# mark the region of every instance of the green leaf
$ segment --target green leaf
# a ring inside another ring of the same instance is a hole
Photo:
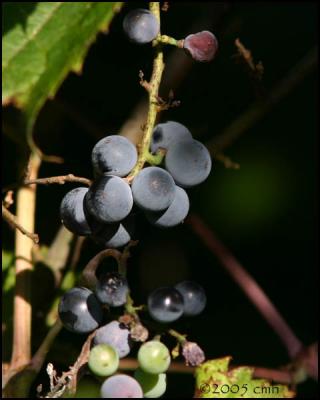
[[[3,248],[2,253],[2,271],[5,271],[12,265],[14,257],[13,258],[13,253],[11,251],[5,250]]]
[[[286,385],[279,384],[271,385],[271,383],[263,379],[254,379],[253,376],[254,369],[246,366],[229,369],[229,364],[232,357],[225,357],[220,359],[210,360],[197,367],[195,372],[196,384],[195,397],[198,398],[291,398],[295,397],[295,393],[289,390]]]
[[[113,16],[121,8],[122,2],[7,2],[3,4],[2,69],[2,105],[12,103],[24,112],[27,134],[31,132],[37,115],[47,98],[52,98],[67,75],[71,71],[80,73],[83,61],[89,47],[95,39],[99,31],[106,31]]]
[[[2,287],[3,293],[7,293],[8,292],[14,287],[15,283],[15,271],[13,267],[14,263],[14,256],[12,252],[6,250],[2,250],[2,273],[3,271],[2,280]]]

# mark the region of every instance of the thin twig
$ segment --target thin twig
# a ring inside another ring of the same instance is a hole
[[[291,359],[292,359],[302,350],[303,346],[299,339],[295,335],[289,326],[274,305],[254,279],[235,258],[232,254],[216,236],[210,228],[196,215],[192,214],[186,220],[191,226],[194,231],[203,241],[206,245],[217,257],[223,266],[236,282],[270,325],[280,338],[286,348]]]
[[[253,377],[258,378],[264,378],[279,383],[290,384],[293,382],[292,378],[292,373],[286,370],[278,369],[271,369],[262,367],[248,366],[253,369]],[[194,374],[195,368],[190,366],[186,366],[184,362],[171,362],[168,371],[169,373]],[[133,370],[138,369],[139,365],[137,360],[133,358],[127,358],[120,360],[119,370]],[[232,369],[237,367],[233,366]]]
[[[261,81],[264,72],[264,68],[262,63],[260,60],[256,65],[253,59],[251,51],[246,48],[238,37],[235,41],[235,45],[239,53],[235,55],[235,58],[244,64],[251,80],[255,92],[256,98],[261,98],[266,95],[266,91]]]
[[[86,266],[82,272],[81,283],[82,284],[86,285],[92,288],[95,287],[96,283],[97,283],[96,270],[102,261],[102,260],[106,258],[111,257],[115,258],[119,265],[121,258],[121,254],[122,253],[117,250],[113,249],[107,249],[101,251],[88,262]]]
[[[294,378],[293,374],[289,371],[280,369],[271,369],[263,367],[249,367],[254,369],[253,373],[253,377],[258,378],[263,378],[275,382],[279,383],[290,384],[294,383]]]
[[[221,161],[227,169],[236,169],[236,170],[240,168],[240,164],[235,162],[228,156],[221,152],[212,152],[213,154],[214,159]]]
[[[69,394],[74,394],[76,393],[78,377],[81,367],[88,362],[88,359],[90,351],[91,343],[97,331],[93,331],[88,337],[82,347],[80,354],[77,359],[75,363],[70,367],[68,371],[62,373],[62,375],[57,379],[56,373],[52,365],[49,371],[50,372],[49,376],[51,380],[52,375],[54,378],[51,385],[50,392],[44,398],[54,398],[58,397],[67,390]]]
[[[18,229],[22,234],[27,236],[29,238],[36,244],[39,242],[39,238],[38,234],[32,233],[30,232],[26,229],[17,221],[17,217],[10,212],[4,205],[2,202],[2,214],[5,220],[14,228]]]
[[[88,179],[83,177],[79,177],[72,174],[68,174],[68,175],[48,177],[44,178],[32,179],[26,179],[22,182],[20,183],[16,183],[9,185],[2,190],[3,193],[15,188],[20,187],[26,186],[34,184],[43,185],[56,184],[60,184],[60,185],[64,184],[68,182],[72,182],[84,184],[84,185],[89,186],[92,184],[92,181]]]
[[[27,180],[25,180],[23,184],[25,185],[36,184],[45,184],[43,185],[52,184],[64,184],[67,182],[76,182],[81,183],[85,185],[90,186],[92,182],[89,179],[81,177],[75,176],[72,174],[67,174],[69,175],[62,176],[58,176],[52,177]]]

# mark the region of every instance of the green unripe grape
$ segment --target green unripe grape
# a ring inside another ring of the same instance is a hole
[[[152,374],[159,374],[165,372],[168,368],[170,364],[171,359],[169,351],[167,347],[159,341],[155,340],[146,342],[141,346],[138,352],[138,360],[140,368],[145,372]]]
[[[134,378],[138,381],[142,388],[143,392],[145,398],[159,398],[165,393],[166,389],[166,373],[154,374],[147,373],[140,369],[137,369],[134,374]]]
[[[93,347],[90,352],[88,361],[88,365],[91,371],[96,375],[104,377],[109,376],[116,372],[118,368],[119,364],[119,357],[117,351],[111,346],[107,344],[100,344]]]

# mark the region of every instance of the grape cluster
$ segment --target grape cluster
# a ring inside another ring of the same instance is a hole
[[[106,248],[118,248],[127,244],[132,238],[134,228],[133,207],[140,209],[151,224],[160,228],[170,228],[182,223],[188,214],[190,205],[187,190],[205,181],[211,171],[212,163],[209,152],[203,144],[193,138],[188,128],[174,120],[157,124],[153,130],[149,149],[141,149],[143,157],[147,150],[149,155],[142,160],[150,164],[140,169],[137,149],[127,138],[117,135],[107,136],[96,143],[92,151],[91,158],[95,180],[89,188],[80,187],[70,190],[61,201],[60,214],[62,222],[67,229],[80,236],[87,236]],[[88,359],[88,366],[92,373],[105,379],[101,387],[101,398],[154,398],[162,396],[166,390],[166,374],[171,362],[170,350],[159,339],[148,340],[148,331],[140,323],[137,315],[129,311],[129,287],[126,278],[116,271],[99,275],[95,287],[91,290],[85,287],[75,287],[63,294],[58,307],[59,317],[64,327],[73,333],[84,334],[95,331]],[[170,323],[184,316],[188,317],[200,314],[206,306],[206,293],[200,285],[192,281],[183,281],[172,287],[160,287],[148,295],[147,310],[152,319],[161,323]],[[149,10],[138,9],[130,12],[125,18],[123,24],[124,31],[131,41],[140,44],[148,43],[157,38],[161,41],[159,20]],[[211,32],[204,31],[186,37],[179,45],[198,62],[212,61],[218,48],[217,40]],[[118,372],[120,359],[129,355],[135,341],[143,342],[137,352],[138,367],[133,377]],[[197,365],[204,360],[204,354],[197,344],[183,340],[182,353],[188,365]],[[121,306],[126,306],[126,315],[118,319],[111,312],[118,311]],[[136,316],[133,320],[126,320],[127,314]],[[143,333],[137,334],[139,323]]]
[[[83,287],[75,287],[66,292],[61,298],[58,309],[60,319],[65,328],[72,332],[82,334],[96,330],[88,359],[88,366],[92,373],[100,377],[106,378],[101,387],[101,397],[108,398],[132,397],[139,398],[153,398],[162,396],[166,389],[166,374],[171,362],[170,352],[166,345],[155,339],[143,342],[138,350],[137,357],[139,367],[132,376],[117,373],[119,366],[119,360],[129,355],[136,339],[131,333],[130,324],[125,324],[114,319],[105,323],[105,313],[104,306],[111,308],[123,306],[126,302],[129,290],[127,280],[117,272],[101,274],[93,291]],[[148,311],[150,316],[157,321],[163,323],[171,322],[182,316],[194,316],[199,314],[204,308],[206,304],[206,296],[202,287],[194,281],[183,281],[172,287],[158,288],[148,296]]]
[[[131,186],[125,178],[137,163],[137,149],[128,139],[118,135],[107,136],[99,141],[94,147],[92,153],[92,163],[96,178],[90,188],[80,187],[72,190],[65,195],[61,203],[60,210],[61,220],[65,227],[77,235],[90,236],[99,244],[105,247],[115,248],[125,246],[130,240],[134,231],[133,204],[143,211],[148,221],[153,225],[159,228],[170,228],[182,223],[189,211],[189,199],[185,189],[190,188],[203,182],[208,176],[212,166],[210,154],[203,144],[192,138],[191,132],[183,125],[174,121],[169,121],[155,125],[150,145],[150,151],[154,156],[159,150],[167,152],[160,166],[148,166],[140,170],[133,178]]]

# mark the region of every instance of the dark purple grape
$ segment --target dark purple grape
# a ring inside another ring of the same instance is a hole
[[[218,42],[215,36],[211,32],[207,31],[203,31],[195,34],[191,34],[187,36],[184,40],[183,48],[195,61],[204,62],[209,62],[214,58],[216,53],[218,49]]]
[[[152,318],[159,322],[166,323],[174,321],[181,317],[183,313],[184,309],[184,304],[182,295],[173,287],[162,287],[155,290],[149,295],[148,300],[148,311]]]
[[[80,187],[72,190],[67,193],[62,200],[60,207],[60,217],[64,226],[69,230],[77,235],[84,236],[92,234],[87,218],[85,214],[84,205],[84,198],[88,191],[88,188]]]
[[[143,398],[143,392],[141,387],[139,383],[135,379],[128,375],[122,374],[118,374],[110,377],[105,380],[101,387],[101,398],[109,398],[113,399],[118,398]]]
[[[84,287],[75,287],[66,292],[62,297],[59,304],[58,311],[60,319],[65,328],[76,333],[88,333],[94,330],[101,324],[103,317],[103,312],[102,307],[98,300],[92,291]]]
[[[146,212],[146,216],[149,222],[155,226],[162,228],[166,228],[173,227],[183,222],[187,215],[189,210],[189,199],[187,194],[185,190],[177,186],[176,187],[175,196],[173,201],[167,209],[163,211],[157,212]]]
[[[171,143],[175,142],[177,140],[183,139],[192,138],[191,132],[183,125],[177,122],[173,121],[166,121],[168,122],[157,124],[154,128],[150,147],[152,152],[155,153],[160,148],[168,149]]]
[[[92,162],[95,172],[122,177],[126,176],[132,169],[135,165],[137,160],[137,151],[135,146],[125,137],[118,135],[110,135],[100,140],[94,147],[92,153]]]
[[[100,179],[96,180],[90,188],[85,197],[84,201],[87,212],[91,214],[95,219],[101,222],[110,223],[118,222],[127,217],[131,210],[133,205],[133,200],[130,186],[122,179],[120,177],[114,176],[103,175]]]
[[[200,184],[207,178],[211,170],[212,163],[209,151],[207,149],[201,142],[191,139],[175,141],[168,149],[165,159],[165,167],[172,176],[177,185],[186,188]]]
[[[96,243],[101,245],[107,248],[118,248],[126,245],[131,239],[134,232],[134,220],[132,214],[119,223],[109,224],[96,224],[93,236],[92,236]]]
[[[103,304],[107,304],[112,307],[116,307],[121,306],[125,304],[127,299],[127,295],[129,290],[127,280],[123,276],[116,272],[111,272],[101,276],[97,283],[95,292],[97,297]]]
[[[148,167],[141,170],[134,179],[132,185],[132,192],[134,201],[139,207],[149,211],[161,211],[169,207],[173,200],[175,195],[175,186],[173,178],[168,172],[161,168],[157,167]]]
[[[124,31],[130,40],[138,44],[143,44],[148,43],[155,39],[158,34],[160,29],[160,25],[157,19],[149,10],[145,9],[136,9],[128,13],[124,19],[123,23],[123,27]]]
[[[205,292],[203,288],[197,283],[193,281],[185,281],[178,283],[175,287],[181,294],[183,298],[184,302],[184,310],[183,314],[186,316],[194,316],[200,314],[204,309],[206,305],[206,301],[207,301]]]
[[[120,358],[126,357],[130,353],[132,341],[131,341],[129,329],[124,326],[117,321],[113,321],[99,328],[96,332],[94,339],[94,345],[103,344],[107,344],[114,347],[118,353]]]

